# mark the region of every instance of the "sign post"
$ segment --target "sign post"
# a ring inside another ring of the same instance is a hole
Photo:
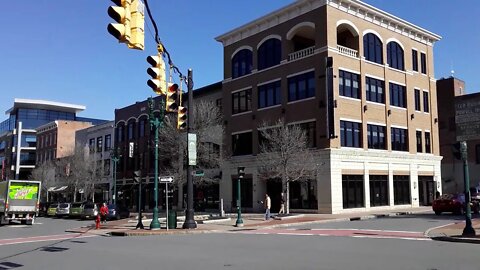
[[[173,182],[173,176],[164,176],[166,177],[162,177],[158,180],[162,183],[165,183],[165,187],[166,205],[166,229],[168,232],[169,228],[169,224],[168,209],[168,184],[172,182]]]

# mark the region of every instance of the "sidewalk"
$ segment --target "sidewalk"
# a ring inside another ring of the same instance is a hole
[[[476,236],[466,237],[462,236],[463,229],[465,228],[465,221],[453,223],[438,227],[432,228],[425,233],[427,236],[434,240],[440,241],[457,242],[469,243],[480,244],[480,219],[472,219],[472,226],[476,232]]]
[[[404,215],[431,211],[431,207],[424,207],[412,208],[408,208],[384,211],[377,211],[361,212],[345,214],[293,214],[289,216],[276,217],[266,221],[263,214],[242,214],[243,227],[235,227],[236,219],[236,215],[232,214],[228,214],[226,218],[208,219],[206,215],[196,215],[197,229],[181,229],[184,221],[184,216],[178,216],[177,229],[170,229],[167,231],[165,227],[165,218],[160,218],[161,230],[149,230],[151,219],[143,219],[144,230],[136,230],[137,221],[133,218],[115,221],[110,221],[106,224],[101,224],[101,229],[95,230],[94,220],[90,226],[67,230],[67,232],[95,234],[106,236],[140,236],[153,235],[176,234],[190,234],[222,232],[248,230],[252,230],[264,228],[284,227],[308,224],[371,219],[391,216]]]

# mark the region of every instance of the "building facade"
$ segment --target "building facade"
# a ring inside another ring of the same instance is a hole
[[[283,118],[286,123],[302,125],[317,159],[310,165],[317,175],[312,179],[292,184],[290,190],[291,207],[298,210],[325,213],[334,213],[426,205],[431,202],[436,191],[441,189],[441,178],[436,89],[433,66],[433,43],[439,40],[439,36],[388,13],[357,0],[344,1],[330,0],[300,0],[215,38],[224,46],[223,110],[226,129],[225,147],[232,154],[223,171],[220,193],[227,207],[235,207],[235,186],[237,166],[245,166],[247,175],[242,182],[242,206],[248,210],[260,210],[263,206],[258,203],[268,192],[272,198],[273,210],[279,206],[281,183],[272,179],[261,179],[258,174],[259,136],[258,126]]]

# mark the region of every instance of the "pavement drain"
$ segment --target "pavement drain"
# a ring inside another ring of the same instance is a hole
[[[43,251],[50,252],[60,252],[68,250],[70,248],[56,247],[46,247],[42,249]]]
[[[9,262],[3,262],[1,263],[0,264],[0,270],[3,270],[17,268],[22,267],[23,265],[15,263]]]
[[[88,243],[86,241],[74,240],[73,240],[69,242],[76,243]]]

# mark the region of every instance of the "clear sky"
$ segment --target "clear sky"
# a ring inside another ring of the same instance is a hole
[[[108,6],[113,5],[111,1],[87,0],[72,1],[56,0],[15,0],[3,5],[0,21],[2,32],[0,47],[0,109],[2,114],[12,106],[14,98],[42,99],[84,105],[88,108],[80,116],[110,119],[114,119],[114,110],[145,99],[153,93],[145,82],[150,78],[145,71],[149,66],[145,59],[156,52],[153,36],[153,26],[146,27],[146,51],[129,50],[124,44],[119,44],[105,29],[111,21],[107,13]],[[151,9],[159,28],[160,37],[171,54],[174,62],[185,74],[188,68],[193,68],[195,88],[223,80],[223,52],[221,43],[216,42],[214,38],[263,15],[293,2],[295,0],[265,0],[221,1],[178,0],[172,1],[150,0]],[[442,36],[442,40],[434,44],[435,78],[449,77],[453,67],[456,77],[465,80],[468,93],[480,91],[480,78],[478,74],[480,59],[480,2],[476,0],[451,1],[447,0],[365,0],[365,2]],[[7,118],[3,116],[0,121]]]

